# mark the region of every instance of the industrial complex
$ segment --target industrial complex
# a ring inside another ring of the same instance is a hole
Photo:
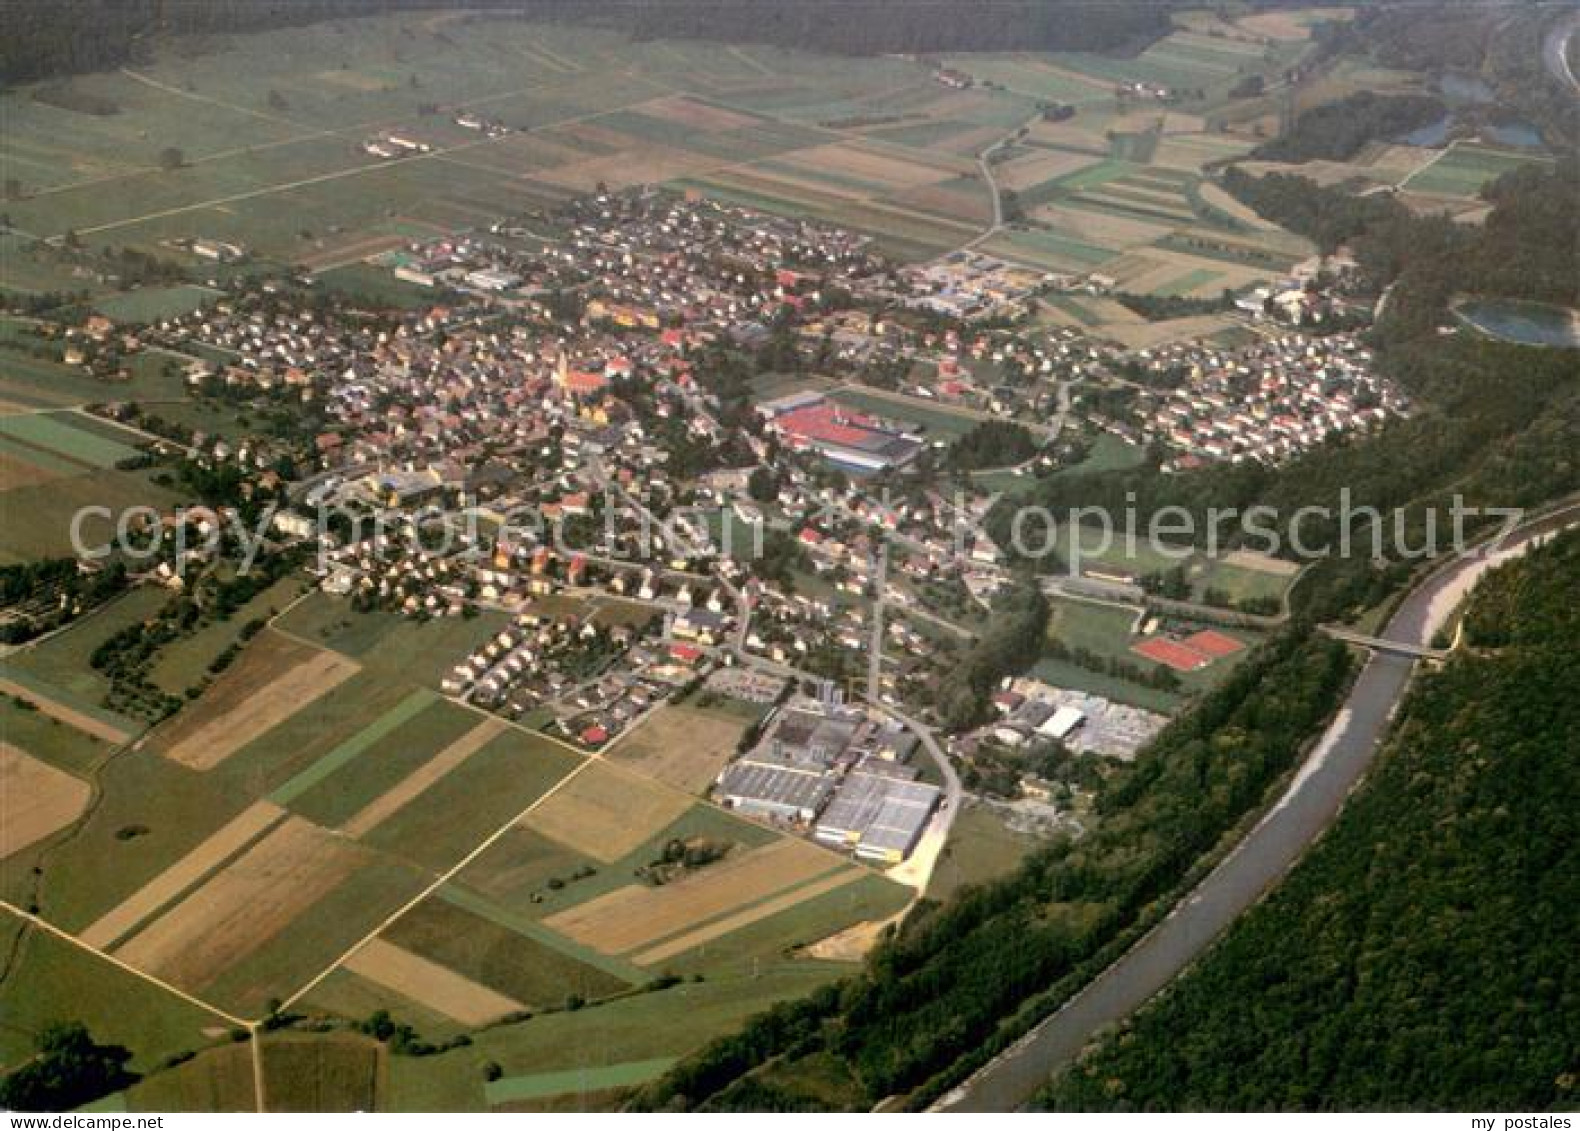
[[[860,859],[897,864],[911,852],[939,804],[941,789],[919,780],[920,771],[910,763],[917,744],[916,736],[892,724],[873,720],[865,713],[826,696],[817,700],[796,698],[769,717],[762,741],[723,770],[715,784],[714,798],[744,815],[796,828],[823,843],[850,850]]]

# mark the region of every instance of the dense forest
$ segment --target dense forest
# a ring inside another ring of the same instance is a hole
[[[1573,1109],[1580,1096],[1580,971],[1573,959],[1580,926],[1580,768],[1574,737],[1580,730],[1580,662],[1572,643],[1580,632],[1580,533],[1573,533],[1490,576],[1477,593],[1467,627],[1473,650],[1416,686],[1371,778],[1326,837],[1267,902],[1250,912],[1194,971],[1052,1086],[1042,1102],[1060,1109]]]
[[[1352,663],[1342,646],[1295,630],[1250,657],[1134,762],[1116,770],[1099,794],[1100,822],[1081,840],[1055,840],[1007,879],[968,890],[947,905],[923,902],[900,931],[875,948],[862,975],[770,1011],[681,1064],[641,1094],[638,1106],[674,1109],[790,1109],[834,1106],[867,1109],[889,1096],[904,1094],[911,1105],[924,1103],[1020,1033],[1163,912],[1235,824],[1260,803],[1272,782],[1292,766],[1307,736],[1332,709],[1347,683]]]
[[[842,54],[912,53],[951,50],[1110,50],[1141,46],[1169,30],[1168,12],[1182,0],[1134,0],[1125,4],[1090,4],[1075,0],[998,0],[990,5],[949,0],[467,0],[465,9],[505,9],[521,17],[583,23],[623,30],[641,38],[692,38],[761,43]],[[0,83],[14,83],[123,65],[138,58],[150,34],[197,35],[251,31],[404,10],[444,8],[437,0],[216,0],[179,4],[161,0],[9,0],[6,35],[0,38]]]
[[[1251,155],[1259,159],[1287,162],[1303,162],[1313,160],[1346,161],[1371,141],[1391,138],[1435,121],[1445,113],[1445,104],[1435,96],[1420,94],[1383,95],[1368,91],[1361,91],[1300,114],[1289,131],[1257,148]]]
[[[950,446],[947,463],[951,469],[968,470],[1016,465],[1025,462],[1038,451],[1037,441],[1024,425],[1008,420],[986,420],[979,423]]]

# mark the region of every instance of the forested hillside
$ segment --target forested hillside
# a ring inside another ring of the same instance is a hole
[[[1580,533],[1573,533],[1488,578],[1475,596],[1467,633],[1473,651],[1417,684],[1371,777],[1324,840],[1269,899],[1247,915],[1193,972],[1053,1085],[1042,1102],[1058,1109],[1573,1109],[1580,1096],[1580,969],[1573,960],[1580,927],[1580,702],[1580,654]]]
[[[1090,4],[1075,0],[997,0],[990,4],[934,0],[476,0],[449,5],[431,0],[220,0],[178,4],[152,0],[8,0],[5,35],[0,37],[0,82],[9,83],[124,65],[148,46],[148,36],[230,33],[415,9],[505,9],[524,18],[578,22],[620,29],[642,38],[692,38],[763,43],[845,55],[956,50],[1108,50],[1144,44],[1169,30],[1168,10],[1181,6],[1179,0],[1136,0],[1122,4]]]
[[[1376,3],[1363,7],[1343,36],[1342,49],[1367,52],[1382,65],[1432,73],[1449,71],[1480,76],[1492,86],[1500,101],[1540,124],[1551,142],[1575,141],[1580,124],[1569,92],[1544,71],[1541,47],[1545,32],[1566,14],[1563,4],[1470,4],[1459,0],[1424,0],[1412,4]]]

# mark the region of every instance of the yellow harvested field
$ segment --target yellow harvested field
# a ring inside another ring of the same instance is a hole
[[[1046,145],[1053,145],[1087,151],[1100,161],[1110,153],[1111,143],[1101,128],[1088,126],[1079,114],[1075,119],[1057,123],[1041,121],[1034,123],[1028,132],[1028,139]]]
[[[766,846],[734,855],[664,886],[628,885],[545,919],[545,926],[611,955],[635,950],[698,923],[752,903],[835,868],[847,868],[858,876],[862,873],[832,855],[801,840],[786,837]]]
[[[477,752],[492,739],[508,728],[501,720],[492,717],[482,722],[439,752],[432,758],[355,814],[341,826],[341,831],[352,837],[360,837],[387,819]]]
[[[165,736],[164,756],[195,770],[208,770],[333,689],[360,669],[356,662],[337,653],[320,650],[273,633],[263,633]]]
[[[873,190],[855,185],[839,184],[829,180],[819,178],[815,171],[805,170],[798,173],[754,167],[750,175],[753,180],[768,187],[772,191],[780,185],[787,189],[852,200],[868,200],[875,195]],[[792,192],[788,198],[794,199],[796,195]],[[785,196],[784,192],[776,195]]]
[[[212,871],[286,816],[284,809],[268,801],[258,801],[210,836],[179,860],[80,933],[81,941],[102,950],[119,941],[152,915],[209,875]]]
[[[1204,180],[1199,187],[1199,193],[1205,202],[1245,224],[1259,231],[1278,231],[1278,226],[1265,219],[1213,182]]]
[[[202,987],[279,934],[347,877],[368,857],[349,841],[293,816],[114,952],[119,959],[141,970],[154,973],[186,988]]]
[[[1150,243],[1177,229],[1179,225],[1054,204],[1048,204],[1032,210],[1035,218],[1050,225],[1057,233],[1086,243],[1119,249]],[[1103,269],[1105,274],[1113,274],[1111,264]]]
[[[758,124],[757,119],[734,111],[700,102],[684,96],[672,96],[639,105],[636,109],[645,114],[708,132],[748,128]]]
[[[1254,34],[1274,39],[1296,41],[1307,39],[1310,35],[1310,25],[1316,22],[1332,20],[1345,20],[1353,18],[1354,12],[1346,8],[1314,8],[1291,11],[1271,11],[1244,17],[1236,21],[1238,26]]]
[[[851,867],[800,888],[723,918],[631,956],[631,961],[638,965],[646,966],[656,964],[786,910],[801,903],[842,887],[862,878],[862,872]]]
[[[1001,164],[995,168],[995,179],[1008,188],[1020,190],[1099,164],[1102,158],[1082,153],[1050,150],[1039,150],[1030,155]]]
[[[1384,179],[1397,183],[1437,157],[1437,152],[1408,145],[1383,145],[1369,147],[1360,158]]]
[[[1202,136],[1198,135],[1165,136],[1153,156],[1152,164],[1194,173],[1199,171],[1203,165],[1215,159],[1240,155],[1255,147],[1257,141],[1221,135]]]
[[[805,947],[803,953],[809,957],[833,961],[859,962],[877,943],[884,929],[892,924],[898,924],[904,917],[907,911],[903,910],[888,919],[863,921]]]
[[[524,820],[523,825],[576,851],[606,864],[622,858],[684,813],[693,801],[678,791],[655,784],[640,775],[607,762],[595,762],[546,799]]]
[[[1155,322],[1140,321],[1104,324],[1098,332],[1128,349],[1146,349],[1177,342],[1192,341],[1218,333],[1238,324],[1226,314],[1209,314]]]
[[[608,756],[644,775],[690,793],[700,792],[712,783],[733,754],[747,724],[743,720],[688,707],[666,706],[655,713],[609,751]]]
[[[523,1004],[410,951],[376,938],[357,951],[345,964],[345,969],[469,1027],[478,1027],[525,1008]]]
[[[131,740],[132,733],[54,700],[10,680],[0,679],[0,694],[24,699],[32,703],[44,714],[86,734],[114,745],[121,745]]]
[[[9,743],[0,742],[0,858],[5,858],[65,827],[78,817],[86,806],[90,793],[88,783],[42,761]]]
[[[811,148],[786,157],[785,163],[804,170],[822,170],[834,175],[846,175],[881,185],[889,189],[903,189],[947,179],[959,172],[971,171],[970,163],[954,158],[934,164],[908,160],[900,152],[892,155],[855,143],[842,143]]]
[[[579,191],[589,191],[601,182],[613,188],[685,178],[727,166],[728,162],[712,156],[654,145],[629,148],[620,153],[585,159],[540,172],[536,175],[543,181]]]

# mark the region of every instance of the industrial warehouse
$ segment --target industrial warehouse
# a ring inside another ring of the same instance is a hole
[[[918,780],[921,772],[909,763],[917,744],[915,736],[895,725],[875,722],[864,713],[826,697],[817,701],[796,699],[771,717],[763,740],[721,772],[713,793],[717,800],[740,814],[810,832],[819,842],[852,851],[858,858],[884,863],[899,863],[911,852],[939,804],[940,788]]]

